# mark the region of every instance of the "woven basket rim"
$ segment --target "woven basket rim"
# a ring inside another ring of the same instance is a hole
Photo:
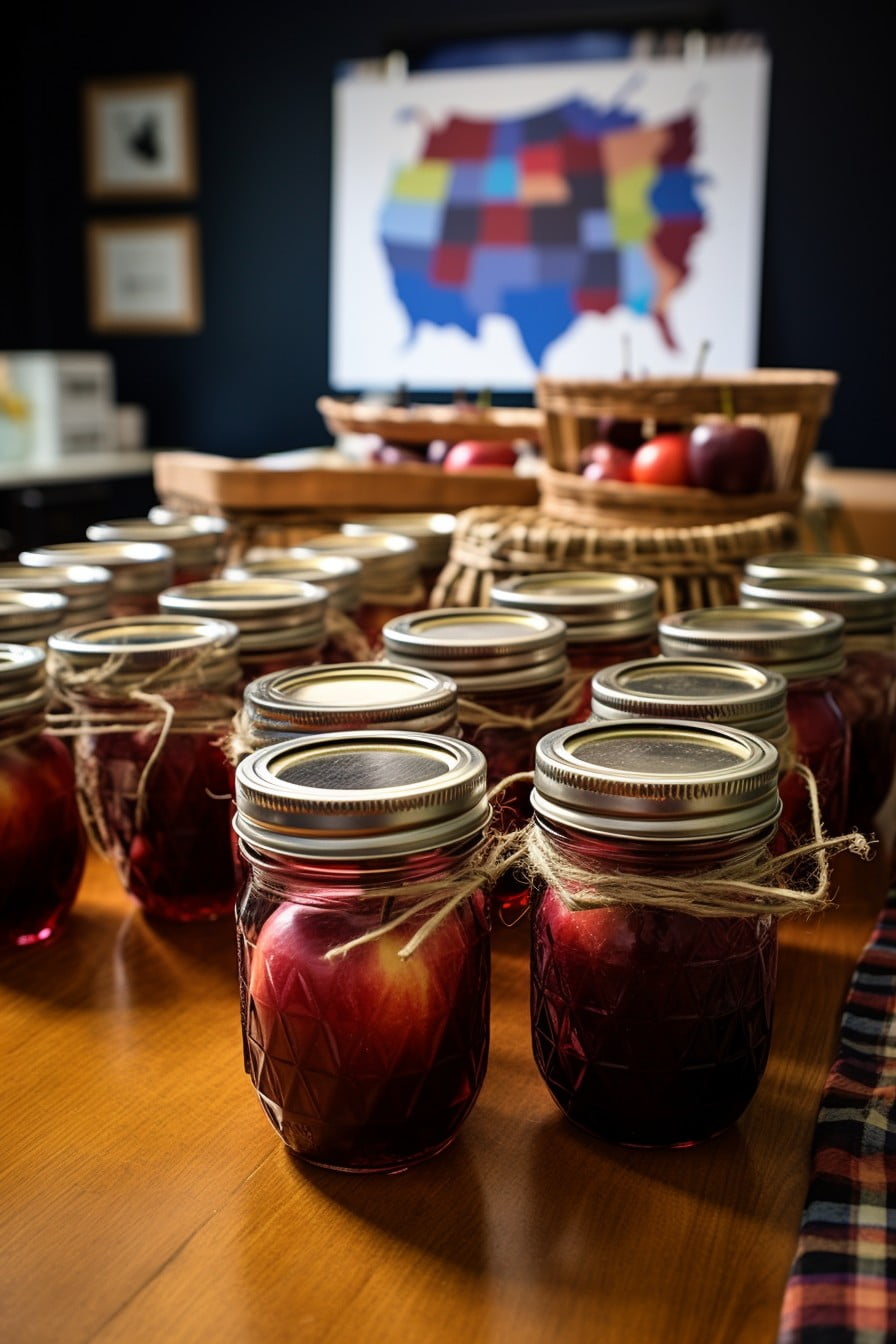
[[[622,519],[628,511],[642,513],[656,507],[658,513],[657,523],[661,524],[677,512],[688,513],[699,511],[733,514],[747,507],[751,516],[780,512],[793,512],[800,504],[804,493],[799,489],[739,494],[725,494],[700,487],[682,486],[663,486],[614,481],[594,481],[546,463],[542,467],[541,482],[543,497],[552,493],[559,498],[590,506],[618,511]]]

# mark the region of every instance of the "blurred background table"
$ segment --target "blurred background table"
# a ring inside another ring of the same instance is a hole
[[[109,865],[92,856],[70,926],[56,944],[0,957],[0,1025],[8,1067],[2,1097],[0,1337],[18,1344],[101,1344],[175,1341],[438,1344],[455,1340],[624,1344],[772,1344],[803,1205],[817,1102],[837,1041],[840,1008],[852,969],[884,896],[886,866],[881,853],[870,866],[847,856],[837,861],[838,904],[818,920],[784,921],[775,1035],[770,1066],[756,1099],[737,1128],[711,1143],[688,1151],[650,1152],[611,1147],[580,1133],[561,1118],[535,1070],[529,1042],[527,924],[495,931],[492,1052],[484,1092],[452,1149],[399,1177],[351,1176],[316,1170],[293,1160],[267,1123],[242,1068],[233,930],[229,921],[197,928],[151,924],[127,902]]]

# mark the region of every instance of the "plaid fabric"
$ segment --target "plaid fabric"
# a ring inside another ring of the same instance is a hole
[[[885,1344],[896,1340],[896,891],[892,893],[855,968],[842,1019],[839,1053],[825,1084],[815,1134],[812,1173],[795,1256],[783,1303],[777,1344]]]

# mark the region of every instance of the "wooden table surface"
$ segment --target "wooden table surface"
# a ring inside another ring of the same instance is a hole
[[[870,865],[849,857],[837,861],[838,905],[816,921],[784,924],[772,1061],[756,1099],[736,1129],[697,1149],[664,1153],[627,1150],[590,1139],[563,1120],[536,1072],[529,1043],[526,924],[495,933],[492,1049],[486,1086],[454,1146],[440,1156],[400,1176],[355,1176],[319,1171],[292,1158],[269,1127],[242,1066],[233,930],[229,921],[196,928],[151,924],[128,902],[108,865],[93,857],[69,927],[55,944],[0,957],[0,1034],[7,1063],[0,1107],[0,1336],[7,1344],[280,1342],[388,1344],[560,1341],[566,1344],[771,1344],[799,1223],[818,1097],[835,1049],[841,1000],[884,893],[883,854]]]

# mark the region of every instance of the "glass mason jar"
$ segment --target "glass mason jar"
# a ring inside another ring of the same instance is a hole
[[[896,769],[896,574],[871,573],[855,568],[826,569],[828,556],[800,556],[806,563],[801,571],[749,575],[741,582],[740,599],[745,607],[807,605],[815,609],[839,614],[844,619],[845,666],[836,686],[838,701],[852,729],[852,748],[849,783],[848,820],[862,827],[869,824],[888,795]],[[768,556],[747,564],[766,570],[771,567]],[[842,558],[877,566],[873,558],[854,556]]]
[[[476,748],[455,740],[423,734],[372,730],[320,735],[265,747],[237,766],[237,830],[250,873],[238,906],[238,940],[245,1065],[265,1113],[286,1145],[307,1162],[347,1171],[394,1172],[434,1155],[450,1144],[478,1096],[486,1070],[489,1033],[490,952],[487,906],[472,865],[488,822],[484,760]]]
[[[48,637],[67,623],[69,609],[69,600],[65,595],[54,591],[23,591],[16,588],[0,589],[0,640],[15,644],[45,646]]]
[[[163,518],[152,513],[148,517],[112,520],[95,523],[88,527],[87,536],[92,541],[122,541],[155,542],[170,546],[174,556],[173,584],[180,585],[210,579],[217,576],[225,559],[225,553],[230,530],[224,518],[200,515]]]
[[[325,590],[329,598],[325,616],[326,638],[321,657],[322,662],[339,664],[350,661],[367,661],[371,656],[370,644],[356,622],[361,602],[361,563],[353,557],[311,553],[300,548],[294,550],[254,547],[242,562],[225,568],[221,577],[228,579],[269,578],[310,583]]]
[[[561,619],[567,628],[567,654],[571,668],[583,674],[581,701],[567,715],[567,723],[586,720],[591,712],[591,675],[600,669],[617,663],[657,653],[657,584],[649,578],[609,572],[572,571],[556,573],[543,573],[505,579],[491,587],[491,604],[502,608],[532,610]]]
[[[421,576],[419,547],[412,538],[394,533],[379,532],[353,536],[337,533],[316,536],[305,542],[301,549],[316,554],[351,556],[361,563],[361,604],[358,614],[358,622],[372,649],[376,652],[381,646],[381,631],[387,621],[422,607],[426,598]]]
[[[114,862],[124,889],[150,914],[182,922],[215,918],[233,911],[239,871],[230,825],[234,774],[219,745],[229,728],[237,702],[237,628],[229,623],[158,614],[141,618],[120,618],[69,629],[50,638],[50,656],[57,700],[66,705],[65,724],[74,729],[74,759],[82,808],[99,844]]]
[[[44,652],[38,648],[4,643],[0,644],[0,864],[4,876],[0,888],[0,947],[48,942],[59,933],[74,902],[84,867],[86,839],[79,817],[71,756],[62,742],[46,731],[47,693]]]
[[[767,1063],[771,1037],[777,956],[776,919],[770,915],[700,917],[683,910],[638,903],[638,885],[654,877],[680,881],[682,895],[693,892],[702,874],[737,858],[762,860],[779,812],[776,751],[764,740],[719,725],[636,719],[568,727],[546,736],[538,746],[533,797],[536,827],[546,839],[560,879],[542,876],[533,885],[531,908],[531,1006],[533,1049],[537,1066],[555,1101],[571,1121],[602,1138],[633,1146],[688,1146],[718,1134],[738,1120],[754,1096]],[[580,873],[631,878],[631,903],[587,905],[589,889]],[[576,885],[561,880],[573,864]]]
[[[243,749],[247,752],[278,742],[310,734],[371,728],[429,733],[459,738],[460,734],[457,712],[457,686],[449,678],[421,669],[393,666],[380,662],[327,665],[278,672],[253,681],[245,689],[241,728]]]
[[[239,631],[239,661],[242,675],[240,690],[250,681],[271,672],[319,663],[325,639],[325,616],[328,595],[322,588],[297,581],[261,578],[241,579],[224,579],[195,583],[169,589],[159,596],[161,611],[232,622]]]
[[[369,517],[345,520],[339,530],[346,536],[364,536],[374,533],[395,533],[411,538],[418,546],[421,579],[427,604],[436,581],[449,558],[453,535],[456,527],[456,515],[447,513],[389,513]]]
[[[112,582],[112,577],[109,571],[99,566],[86,564],[33,566],[16,563],[0,564],[0,590],[13,589],[26,592],[59,593],[67,598],[68,604],[64,614],[65,624],[77,624],[107,618]]]
[[[728,659],[747,662],[780,672],[787,682],[787,710],[793,754],[815,774],[822,817],[830,834],[842,833],[845,823],[852,733],[838,701],[839,678],[845,666],[842,616],[796,607],[789,608],[720,606],[661,617],[659,628],[661,653],[667,657]],[[781,783],[785,814],[796,835],[804,837],[812,831],[808,794],[803,779],[793,773]]]
[[[109,571],[112,577],[112,585],[108,601],[110,617],[135,616],[156,613],[158,594],[172,584],[174,569],[174,553],[168,545],[150,542],[86,541],[53,544],[19,554],[20,563],[31,566],[70,565],[97,565]]]

